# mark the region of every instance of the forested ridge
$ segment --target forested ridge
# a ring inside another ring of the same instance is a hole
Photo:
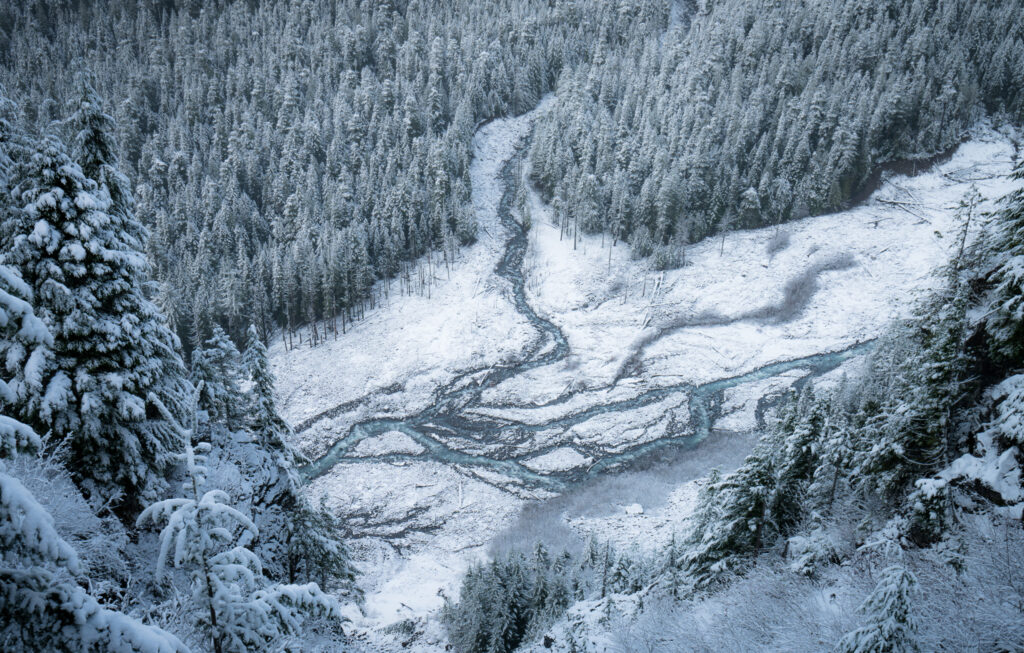
[[[1020,13],[1011,3],[922,0],[891,2],[680,2],[672,29],[664,2],[329,3],[323,7],[296,0],[284,3],[161,4],[109,3],[102,8],[36,1],[5,9],[3,80],[36,126],[64,117],[63,102],[76,91],[64,69],[87,66],[117,126],[121,165],[137,187],[138,214],[152,232],[148,252],[162,293],[158,300],[188,352],[217,322],[239,343],[250,321],[264,332],[324,321],[322,333],[338,328],[371,301],[374,281],[397,277],[401,290],[430,282],[410,273],[409,262],[431,251],[447,266],[459,246],[474,241],[477,226],[468,202],[472,133],[482,120],[525,112],[545,93],[556,89],[560,100],[539,125],[531,150],[532,176],[566,230],[605,231],[663,267],[680,263],[680,247],[722,230],[771,224],[838,209],[887,161],[926,158],[956,145],[979,119],[1021,120],[1024,43]]]
[[[557,106],[539,127],[531,148],[532,178],[554,206],[563,229],[594,233],[602,231],[628,243],[639,257],[654,254],[656,266],[678,265],[682,246],[722,230],[763,226],[837,210],[864,186],[879,163],[905,159],[924,159],[960,143],[969,128],[987,116],[997,122],[1024,119],[1024,19],[1017,2],[961,0],[823,1],[717,0],[702,3],[692,21],[615,51],[602,50],[559,80]]]

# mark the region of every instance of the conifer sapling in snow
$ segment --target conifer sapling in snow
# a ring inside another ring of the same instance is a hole
[[[203,454],[209,450],[209,443],[202,443],[195,448],[188,444],[183,455],[187,476],[183,484],[184,497],[164,500],[151,505],[138,518],[139,526],[150,521],[165,525],[161,531],[157,573],[161,574],[167,561],[190,572],[193,604],[196,614],[216,653],[267,650],[284,637],[298,633],[305,614],[315,614],[340,619],[340,605],[314,583],[302,585],[268,585],[264,578],[261,560],[245,545],[258,537],[258,531],[252,520],[230,505],[228,495],[219,489],[205,489],[207,471]],[[197,425],[193,419],[192,429],[182,439],[188,442]]]
[[[918,624],[912,613],[910,603],[913,589],[917,582],[914,576],[903,567],[893,566],[884,570],[876,587],[860,607],[860,611],[866,614],[867,622],[864,626],[844,636],[837,648],[837,653],[909,653],[918,649],[913,638]]]
[[[265,450],[277,452],[282,456],[288,467],[294,467],[298,455],[288,442],[290,428],[283,418],[278,414],[274,394],[274,377],[270,367],[266,348],[259,336],[254,324],[249,326],[246,347],[243,359],[243,364],[251,382],[250,394],[250,426]]]

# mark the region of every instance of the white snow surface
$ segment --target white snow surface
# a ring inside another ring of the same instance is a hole
[[[528,299],[537,312],[559,326],[569,339],[570,358],[517,375],[484,392],[482,414],[536,424],[658,387],[730,378],[768,364],[836,350],[879,336],[890,320],[907,312],[914,294],[936,283],[932,271],[949,257],[959,239],[954,206],[973,184],[985,197],[998,197],[1013,187],[1005,177],[1012,167],[1013,146],[1009,137],[981,128],[945,163],[915,177],[890,177],[865,204],[840,213],[785,224],[790,245],[770,258],[765,249],[773,228],[738,232],[687,247],[685,267],[661,273],[629,257],[628,249],[598,236],[562,237],[536,193],[530,194],[531,233],[526,262]],[[503,188],[497,172],[528,132],[533,117],[551,104],[548,98],[532,113],[487,124],[477,134],[472,168],[473,200],[480,226],[478,243],[462,251],[449,274],[435,263],[430,295],[392,293],[343,336],[320,347],[286,351],[280,342],[270,349],[283,412],[294,424],[349,401],[354,405],[298,435],[296,443],[308,453],[319,454],[358,420],[388,415],[410,415],[429,404],[432,392],[460,371],[515,358],[537,334],[511,303],[507,283],[493,274],[506,237],[495,213]],[[366,604],[353,629],[382,650],[444,650],[444,637],[433,617],[445,597],[457,597],[460,576],[471,563],[485,559],[489,540],[511,523],[526,499],[503,488],[499,473],[443,464],[426,458],[401,463],[373,460],[380,454],[422,452],[423,448],[403,433],[390,433],[360,443],[352,452],[366,461],[341,463],[309,487],[343,515],[359,514],[351,546],[363,573]],[[594,451],[608,452],[660,437],[669,418],[688,419],[687,394],[680,392],[629,414],[605,413],[569,429],[540,432],[520,447],[524,465],[540,474],[592,465]],[[853,256],[852,267],[821,273],[811,302],[792,322],[779,324],[749,319],[718,326],[689,327],[670,332],[641,350],[639,372],[612,382],[643,337],[679,318],[709,310],[731,317],[777,301],[786,282],[814,262],[839,253]],[[645,548],[666,541],[693,506],[697,484],[683,482],[664,504],[636,515],[612,505],[604,517],[565,515],[566,523],[581,534],[599,536],[627,549],[640,542]],[[740,432],[756,427],[754,412],[759,397],[784,391],[805,373],[797,370],[728,390],[717,428]],[[427,632],[407,646],[380,628],[409,618]]]
[[[664,549],[672,537],[681,535],[681,528],[685,519],[694,511],[701,480],[696,479],[683,482],[669,495],[664,503],[653,509],[645,509],[640,503],[621,506],[605,515],[598,517],[583,516],[567,517],[566,522],[585,541],[592,537],[603,542],[608,542],[619,551],[639,551],[649,553]]]
[[[524,464],[531,469],[541,472],[572,469],[581,466],[590,464],[594,459],[581,453],[577,449],[570,447],[560,447],[549,452],[526,460]]]
[[[352,451],[353,456],[371,457],[395,453],[404,453],[417,454],[421,453],[426,449],[406,434],[396,431],[390,431],[378,436],[370,437],[360,441]]]

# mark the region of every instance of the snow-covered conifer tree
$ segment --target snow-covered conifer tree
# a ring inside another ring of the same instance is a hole
[[[796,406],[796,419],[790,428],[779,430],[781,436],[778,449],[774,452],[776,460],[774,486],[769,501],[769,509],[774,526],[784,532],[793,527],[799,519],[803,508],[803,496],[817,460],[816,446],[825,422],[825,403],[816,397],[812,386],[808,386],[801,393]]]
[[[714,499],[718,504],[717,512],[701,531],[693,531],[688,539],[692,547],[683,557],[684,565],[699,587],[707,586],[720,578],[729,570],[737,567],[737,561],[757,551],[764,541],[768,524],[768,500],[774,484],[769,446],[762,442],[736,471],[724,477],[712,490]]]
[[[81,167],[84,175],[96,182],[97,186],[106,188],[111,200],[111,211],[127,220],[127,225],[135,230],[132,236],[144,239],[142,224],[133,218],[134,201],[128,180],[117,167],[117,145],[114,139],[116,127],[114,119],[103,110],[102,102],[94,87],[92,75],[88,73],[80,73],[75,77],[77,96],[71,106],[72,112],[66,122],[73,133],[72,157]]]
[[[245,370],[252,384],[249,392],[250,404],[250,426],[261,444],[268,451],[279,452],[290,467],[294,466],[297,454],[288,442],[290,428],[277,411],[274,395],[274,377],[269,365],[267,351],[254,325],[249,326],[243,361]]]
[[[269,508],[280,518],[288,518],[284,513],[292,513],[302,501],[299,476],[296,467],[299,456],[289,442],[290,427],[278,413],[274,396],[274,378],[270,368],[266,349],[255,328],[251,325],[247,333],[247,344],[243,357],[243,364],[251,384],[248,394],[249,426],[261,448],[266,454],[268,462],[259,474],[258,485],[253,501],[259,511]],[[275,529],[276,534],[285,535],[280,529]]]
[[[354,584],[355,572],[350,562],[348,550],[340,536],[341,525],[325,506],[313,506],[301,490],[297,467],[299,456],[289,442],[290,428],[277,411],[274,395],[274,380],[265,348],[254,325],[250,327],[243,362],[251,383],[249,394],[249,425],[261,447],[272,462],[258,473],[258,486],[254,500],[258,520],[265,532],[270,531],[262,543],[280,562],[274,570],[293,582],[300,578],[319,580],[326,587],[329,582],[338,582],[347,591],[356,592]]]
[[[50,393],[33,422],[57,441],[69,441],[71,472],[85,494],[98,504],[111,501],[123,515],[131,514],[159,492],[173,452],[181,448],[176,430],[148,404],[153,396],[175,415],[180,413],[188,385],[175,339],[156,307],[142,294],[147,267],[128,214],[112,212],[108,189],[87,178],[54,136],[43,137],[17,171],[11,196],[14,206],[0,230],[4,262],[16,266],[34,294],[38,314],[54,336],[52,372],[59,392]]]
[[[0,358],[5,362],[0,371],[0,642],[6,650],[38,651],[49,650],[74,651],[96,650],[147,653],[173,653],[188,651],[173,635],[101,606],[81,585],[81,565],[75,551],[56,531],[52,517],[19,480],[8,472],[5,461],[17,455],[29,453],[40,446],[40,438],[31,428],[13,417],[14,410],[41,381],[39,374],[53,340],[43,324],[32,312],[30,290],[11,267],[0,265]]]
[[[221,490],[205,488],[204,452],[209,451],[209,444],[203,442],[195,449],[187,444],[183,457],[188,476],[183,484],[184,497],[164,500],[151,505],[137,518],[140,525],[150,521],[163,525],[157,570],[159,576],[169,558],[175,567],[186,569],[190,573],[195,613],[216,653],[267,650],[284,637],[298,632],[305,614],[316,614],[340,619],[340,605],[314,583],[302,585],[285,584],[269,585],[264,581],[262,562],[246,545],[258,536],[257,528],[251,519],[230,505],[228,495]]]
[[[1020,187],[1002,199],[1003,207],[997,214],[998,220],[986,245],[991,259],[989,277],[994,289],[989,300],[989,307],[984,323],[991,349],[996,356],[1010,362],[1019,364],[1024,358],[1024,187]],[[1018,180],[1024,180],[1024,163],[1020,163],[1012,176]]]
[[[892,566],[884,570],[875,588],[860,607],[860,611],[867,615],[867,624],[844,636],[837,646],[837,653],[909,653],[918,649],[913,638],[917,625],[910,605],[913,589],[917,581],[909,571],[899,566]]]
[[[359,591],[355,584],[356,574],[351,562],[348,549],[340,536],[342,524],[325,505],[315,506],[303,495],[297,507],[286,515],[286,552],[288,581],[294,583],[301,579],[318,582],[325,589],[336,583],[345,591],[358,597]]]
[[[210,421],[222,422],[230,429],[236,428],[242,421],[245,411],[245,398],[239,387],[242,373],[240,353],[219,325],[214,325],[212,335],[205,343],[203,348],[193,352],[192,367],[192,383],[198,386],[202,382],[202,391],[199,401],[199,408],[205,412]]]

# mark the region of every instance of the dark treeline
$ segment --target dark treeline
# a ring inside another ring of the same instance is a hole
[[[536,639],[575,602],[591,597],[604,598],[613,593],[634,593],[639,591],[662,571],[631,555],[617,552],[607,544],[600,545],[593,539],[577,556],[566,551],[553,555],[540,543],[529,555],[519,551],[511,551],[488,563],[471,568],[464,577],[458,603],[446,602],[441,618],[448,629],[451,643],[457,651],[468,653],[510,653],[526,642]]]
[[[449,263],[458,246],[475,240],[475,218],[468,203],[472,135],[481,120],[527,111],[554,86],[561,72],[587,60],[595,49],[614,51],[666,25],[666,3],[652,0],[582,3],[544,0],[371,2],[367,0],[187,3],[69,3],[40,1],[5,5],[0,11],[0,79],[24,109],[24,121],[40,129],[62,116],[65,101],[75,93],[70,72],[87,65],[115,123],[121,169],[134,181],[138,215],[153,233],[147,250],[162,289],[158,301],[189,353],[218,323],[239,343],[249,322],[256,322],[265,338],[276,324],[288,331],[329,319],[307,335],[315,341],[362,311],[375,280],[403,275],[403,287],[410,288],[408,261],[436,251],[436,266]]]
[[[984,117],[1019,122],[1024,116],[1024,16],[1019,3],[996,0],[779,1],[710,0],[701,4],[692,21],[663,34],[653,33],[616,53],[603,49],[560,81],[556,108],[539,124],[531,153],[533,179],[554,207],[564,229],[611,233],[614,239],[628,241],[637,256],[654,255],[657,267],[672,266],[680,261],[679,246],[731,228],[763,226],[838,209],[863,185],[880,162],[929,156],[960,142],[968,129]]]

